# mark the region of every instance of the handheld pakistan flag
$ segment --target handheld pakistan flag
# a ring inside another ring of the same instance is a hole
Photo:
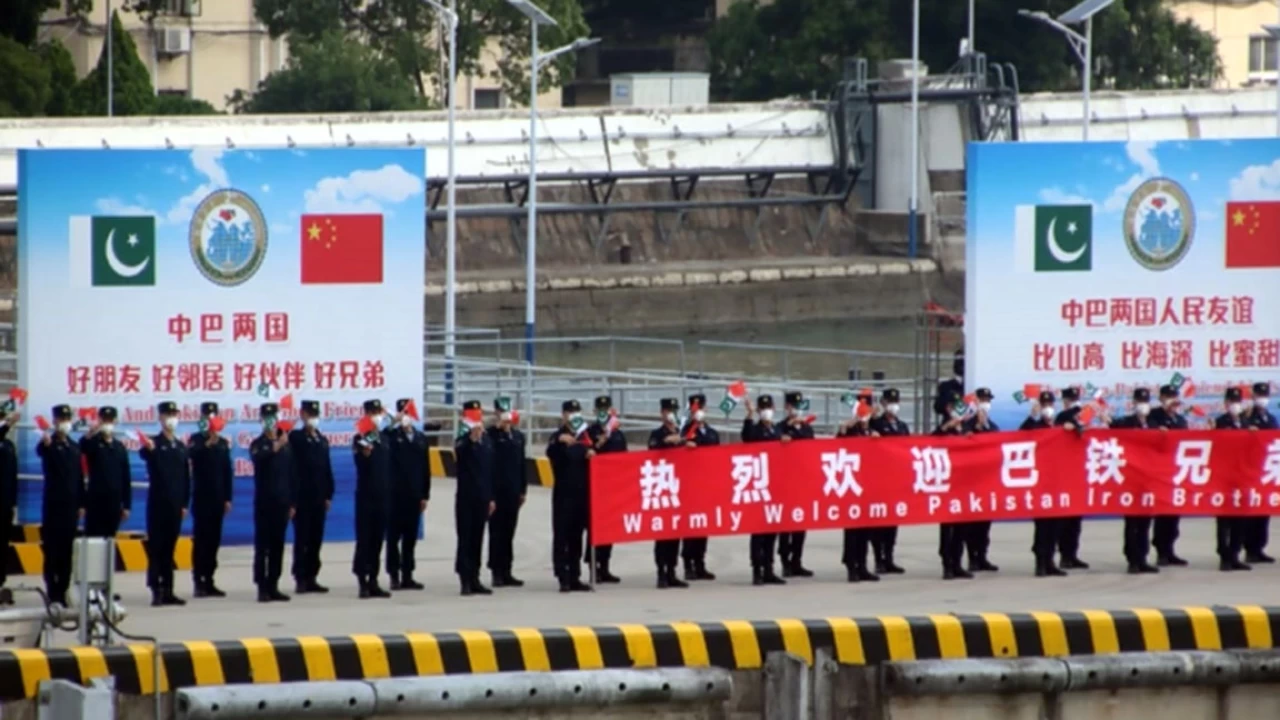
[[[719,407],[726,417],[730,415],[734,409],[744,400],[747,394],[747,387],[744,381],[737,381],[727,388],[725,398],[720,402]]]

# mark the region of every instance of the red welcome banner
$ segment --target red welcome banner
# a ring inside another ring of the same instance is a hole
[[[1078,433],[1057,429],[1034,432],[1003,432],[960,437],[923,436],[831,439],[717,446],[597,455],[590,462],[591,537],[597,545],[685,537],[1067,516],[1112,515],[1280,515],[1280,431],[1200,431],[1103,430]]]

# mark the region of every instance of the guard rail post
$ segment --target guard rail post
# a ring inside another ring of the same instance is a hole
[[[797,655],[786,652],[772,652],[765,657],[764,708],[764,720],[809,720],[809,669],[805,660]]]

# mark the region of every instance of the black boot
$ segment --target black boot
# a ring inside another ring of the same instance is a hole
[[[984,556],[971,556],[969,560],[969,572],[997,572],[1000,568],[993,564]]]
[[[269,591],[265,585],[259,585],[257,593],[257,603],[268,603],[272,601]]]
[[[358,577],[359,590],[358,595],[359,599],[369,599],[373,597],[371,589],[371,585],[368,579],[364,577]]]
[[[1091,566],[1077,557],[1062,558],[1061,568],[1066,569],[1088,570]]]
[[[798,577],[813,577],[814,573],[802,565],[801,560],[799,556],[794,556],[791,562],[790,569],[791,576]]]
[[[272,583],[268,591],[268,594],[270,601],[277,602],[287,602],[291,600],[291,597],[279,591],[277,583]]]
[[[412,591],[423,590],[425,586],[415,580],[411,572],[405,570],[402,575],[399,589]],[[392,589],[397,589],[393,587]]]
[[[680,579],[677,575],[675,565],[667,566],[666,574],[668,585],[672,588],[687,588],[689,587],[688,583]]]
[[[187,604],[185,600],[175,595],[172,588],[167,588],[165,592],[164,600],[163,604],[167,606],[184,606]]]
[[[752,584],[755,586],[759,586],[764,585],[764,578],[763,569],[757,565],[752,565]]]
[[[684,571],[684,576],[686,581],[693,581],[700,580],[695,563],[692,559],[684,559],[683,563]]]
[[[569,585],[572,592],[592,592],[592,587],[588,584],[584,583],[579,579],[571,579]]]
[[[491,587],[497,589],[505,586],[506,584],[505,576],[500,571],[491,571]]]
[[[597,569],[596,580],[598,583],[615,584],[620,582],[620,578],[614,575],[610,571],[610,565],[608,561],[597,563]]]
[[[1260,550],[1259,551],[1246,553],[1246,557],[1245,562],[1251,564],[1271,564],[1275,563],[1275,559],[1264,552]]]
[[[159,607],[164,605],[164,591],[153,588],[152,593],[151,607]]]
[[[504,571],[504,586],[509,587],[523,587],[525,583],[511,574],[510,570]]]
[[[1225,557],[1220,560],[1220,571],[1226,572],[1237,571],[1248,571],[1253,570],[1251,566],[1241,561],[1237,558],[1231,557]]]
[[[390,590],[397,591],[402,589],[401,577],[399,573],[394,571],[388,570],[390,578],[389,583]]]
[[[695,561],[695,579],[699,580],[712,581],[717,580],[716,575],[707,570],[704,560],[699,559]]]
[[[479,595],[493,595],[493,590],[483,585],[478,576],[473,577],[471,581],[471,585],[473,593]]]
[[[880,582],[880,576],[876,574],[869,572],[863,564],[856,565],[857,578],[863,582]]]
[[[1036,577],[1062,577],[1067,576],[1067,573],[1056,566],[1051,558],[1037,560]]]
[[[762,569],[764,585],[785,585],[786,581],[777,575],[775,573],[771,564],[766,566]]]
[[[890,554],[885,556],[884,563],[883,562],[884,568],[881,574],[902,574],[906,571],[904,569],[894,563],[893,556]]]
[[[788,557],[779,555],[779,561],[782,577],[787,578],[792,577],[792,563]]]
[[[205,579],[205,591],[207,597],[219,598],[226,597],[226,593],[217,587],[211,577]]]
[[[664,568],[658,567],[656,571],[656,589],[668,589],[670,586],[669,579]]]
[[[1171,550],[1165,552],[1159,553],[1157,560],[1157,566],[1162,567],[1183,567],[1189,564],[1186,560],[1178,556]]]
[[[569,580],[563,578],[559,578],[559,592],[564,593],[568,593],[572,591],[572,586]]]
[[[207,584],[205,578],[197,577],[193,579],[193,598],[204,598],[210,596],[207,588]]]

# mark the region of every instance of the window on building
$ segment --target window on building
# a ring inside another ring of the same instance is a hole
[[[502,106],[502,93],[500,89],[492,88],[479,88],[474,90],[473,103],[473,109],[500,109]]]
[[[1249,73],[1264,73],[1275,72],[1277,68],[1277,45],[1276,40],[1268,36],[1252,36],[1249,42]]]

